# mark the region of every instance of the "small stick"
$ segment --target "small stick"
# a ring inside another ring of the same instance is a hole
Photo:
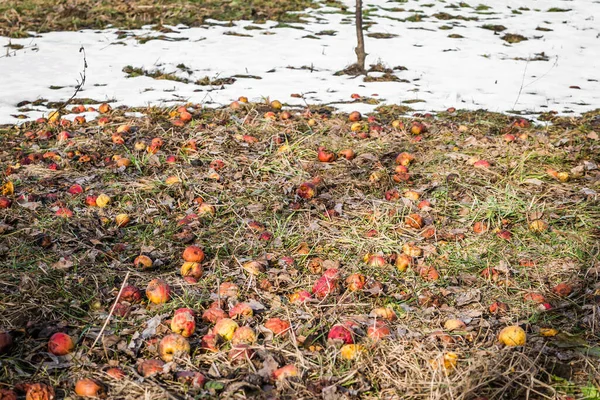
[[[128,271],[122,284],[119,291],[117,296],[105,321],[97,337],[91,346],[89,352],[93,349],[98,341],[102,336],[105,329],[109,321],[112,316],[117,303],[130,275],[130,271]]]

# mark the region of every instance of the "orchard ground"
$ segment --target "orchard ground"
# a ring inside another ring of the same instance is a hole
[[[385,106],[353,127],[347,116],[321,107],[291,111],[291,118],[265,104],[242,104],[238,110],[187,107],[193,119],[183,125],[178,118],[184,109],[116,109],[102,115],[106,120],[77,121],[68,127],[39,121],[1,130],[5,196],[13,202],[2,214],[2,327],[14,337],[14,345],[1,359],[3,388],[31,381],[53,384],[59,394],[72,395],[76,379],[91,376],[107,385],[110,398],[189,398],[198,395],[285,397],[472,398],[479,396],[521,398],[593,398],[598,382],[598,196],[598,112],[575,118],[555,118],[544,127],[498,114],[458,111],[397,119],[406,109]],[[222,305],[226,312],[239,302],[250,303],[255,315],[237,322],[256,331],[255,354],[248,362],[232,363],[228,358],[230,342],[224,341],[216,352],[202,352],[200,342],[213,326],[199,317],[217,298],[223,282],[233,282],[240,290]],[[157,358],[157,340],[170,333],[168,321],[181,306],[197,311],[197,331],[190,339],[191,357],[171,363],[155,376],[141,379],[137,368],[142,359]],[[124,316],[113,316],[98,343],[92,348],[128,272],[128,283],[143,290],[154,277],[166,280],[174,291],[171,301],[161,305],[143,303],[118,306]],[[303,289],[310,290],[326,268],[338,268],[342,278],[329,296],[302,304],[290,302],[289,296]],[[365,347],[358,359],[341,359],[339,346],[325,340],[331,326],[352,321],[354,341]],[[194,285],[180,277],[181,253],[192,242],[205,249],[204,274]],[[77,342],[74,354],[58,357],[47,353],[47,338],[56,331],[68,332]],[[382,317],[371,312],[383,306],[391,309],[398,319],[385,322],[391,334],[377,343],[365,335],[369,327]],[[500,329],[519,324],[528,334],[523,347],[505,348],[496,341]],[[200,371],[210,382],[197,391],[177,382],[174,373],[184,370]],[[396,267],[394,260],[408,242],[422,250],[404,272]],[[316,160],[319,146],[335,152],[352,148],[356,157],[325,163]],[[291,322],[292,330],[278,338],[262,326],[272,316]],[[270,377],[274,368],[295,364],[300,375],[277,383]],[[352,293],[344,280],[354,272],[365,276],[366,287]],[[407,173],[395,173],[397,155],[406,152],[414,156]],[[316,195],[310,199],[299,198],[296,190],[306,181],[316,182]],[[111,200],[105,208],[86,205],[86,197],[107,194]],[[111,379],[103,371],[118,364],[127,374],[122,382]],[[152,269],[134,268],[134,259],[142,253],[154,260]],[[458,355],[455,367],[444,368],[434,362],[449,353]],[[457,330],[443,329],[446,320],[459,318],[466,324]],[[214,207],[215,214],[199,215],[199,198]],[[421,215],[423,228],[411,228],[407,215]],[[114,220],[118,214],[128,214],[130,222],[120,228]],[[387,263],[378,266],[365,255],[382,255]],[[260,261],[263,269],[242,268],[250,260]],[[69,194],[72,185],[81,185],[82,194]],[[410,132],[418,120],[423,131],[417,135]],[[58,141],[57,134],[65,129],[72,136]],[[164,144],[152,149],[153,138],[161,138]],[[127,117],[130,112],[142,112],[146,117]]]
[[[102,384],[109,398],[187,399],[204,397],[470,399],[497,398],[600,399],[599,278],[600,110],[591,111],[598,81],[584,75],[595,68],[593,57],[574,74],[570,67],[593,46],[561,59],[561,70],[548,52],[529,57],[518,46],[543,40],[536,36],[522,43],[494,36],[507,27],[475,18],[502,18],[513,36],[528,28],[559,42],[577,30],[586,38],[593,31],[582,7],[535,10],[520,8],[498,11],[461,3],[442,13],[445,4],[400,7],[367,6],[368,42],[395,40],[387,23],[413,24],[414,46],[434,29],[458,31],[443,40],[479,39],[487,31],[490,47],[505,42],[497,55],[512,86],[470,91],[482,96],[468,104],[451,97],[453,106],[475,108],[522,102],[523,108],[512,115],[476,110],[425,111],[448,100],[452,81],[434,73],[439,60],[424,75],[418,62],[407,71],[376,63],[368,77],[332,77],[334,71],[297,65],[262,75],[242,88],[229,81],[202,81],[205,70],[178,69],[176,57],[160,68],[144,64],[116,68],[95,82],[98,62],[88,45],[88,82],[58,121],[30,120],[42,114],[49,117],[73,92],[71,73],[41,74],[29,86],[20,84],[21,75],[7,74],[19,89],[3,96],[0,133],[0,163],[3,174],[0,213],[0,329],[13,339],[9,347],[0,335],[0,390],[27,391],[26,383],[43,383],[53,387],[58,398],[73,398],[77,380],[91,378]],[[242,34],[277,31],[292,44],[299,26],[308,26],[300,42],[334,37],[347,44],[348,2],[268,1],[240,2],[234,9],[219,2],[95,2],[54,2],[34,0],[1,4],[0,34],[13,38],[2,64],[19,72],[37,52],[25,40],[39,40],[43,61],[71,55],[65,35],[81,35],[92,43],[101,35],[113,35],[135,54],[162,50],[156,42],[169,42],[185,30],[164,25],[199,25],[214,37],[247,40]],[[203,349],[215,324],[202,316],[216,302],[227,314],[247,303],[253,314],[236,320],[257,334],[246,359],[235,359],[232,342],[220,337],[212,350]],[[170,333],[175,310],[185,307],[196,311],[196,332],[189,338],[191,353],[166,364],[156,374],[143,378],[142,361],[159,359],[158,342]],[[158,306],[145,299],[116,302],[123,284],[144,290],[157,277],[171,285],[172,299]],[[300,72],[297,85],[313,74],[350,92],[302,93],[278,82]],[[193,243],[206,252],[198,282],[181,276],[183,250]],[[200,85],[221,101],[183,103],[174,95],[160,107],[136,107],[136,101],[180,94],[192,99]],[[73,353],[59,356],[48,352],[48,339],[56,332],[66,332],[76,341]],[[504,347],[497,336],[507,326],[521,326],[528,336],[524,346]],[[347,359],[354,349],[326,339],[332,326],[343,324],[358,347],[356,358]],[[408,93],[430,77],[430,89],[398,105],[387,93]],[[291,329],[278,336],[264,325],[273,317],[290,322]],[[324,299],[312,294],[306,303],[293,301],[301,289],[310,292],[319,280]],[[250,87],[283,102],[282,110],[244,90]],[[519,14],[543,16],[544,26],[522,25]],[[276,380],[273,371],[292,364],[297,376]],[[204,385],[178,378],[185,371],[203,374]],[[337,21],[339,33],[315,28],[322,20]],[[365,115],[355,123],[341,110],[360,110]],[[120,381],[106,374],[115,365],[125,372]],[[546,91],[542,100],[526,87],[537,84]],[[229,101],[246,94],[252,101],[229,107]],[[560,115],[543,106],[553,94]],[[153,264],[145,269],[134,260],[144,254]],[[320,279],[331,268],[338,269],[339,279]],[[41,61],[33,64],[61,70],[63,64]],[[587,79],[569,88],[565,76]],[[110,22],[112,31],[54,32],[104,28]],[[73,73],[81,72],[81,56],[76,52]],[[235,20],[229,27],[206,22]],[[388,99],[372,95],[375,84]],[[374,341],[374,327],[387,334]],[[355,155],[346,159],[339,154],[350,148]],[[108,99],[107,88],[114,88],[116,99]],[[113,109],[98,111],[107,99]],[[146,30],[117,32],[155,24]],[[156,90],[141,93],[150,81]],[[560,73],[548,82],[548,71]],[[395,76],[409,73],[411,82]]]

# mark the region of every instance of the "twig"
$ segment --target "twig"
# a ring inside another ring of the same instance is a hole
[[[128,271],[121,286],[116,298],[106,319],[99,333],[89,350],[89,352],[91,352],[100,338],[101,338],[106,327],[114,312],[115,307],[119,300],[122,292],[127,282],[128,278],[130,274],[130,271]]]
[[[527,69],[529,62],[529,60],[527,60],[522,77],[522,80],[520,88],[516,99],[514,104],[513,105],[512,109],[514,110],[517,104],[521,94],[524,87],[524,82]]]
[[[83,53],[83,70],[80,74],[80,81],[77,81],[77,85],[75,86],[75,90],[71,97],[62,104],[55,112],[59,114],[60,118],[60,112],[63,111],[82,89],[85,83],[86,79],[86,71],[88,66],[84,47],[82,45],[79,50],[80,53]]]

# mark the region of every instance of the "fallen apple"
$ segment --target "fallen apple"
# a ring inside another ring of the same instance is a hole
[[[354,122],[360,121],[362,117],[359,111],[354,111],[349,114],[348,119],[349,121]]]
[[[48,342],[48,351],[53,354],[57,356],[64,356],[72,352],[75,348],[75,344],[72,338],[67,334],[62,332],[58,332],[53,334],[50,338]]]
[[[289,296],[289,301],[292,303],[304,303],[309,300],[311,299],[311,294],[309,291],[305,290],[300,290],[290,295]]]
[[[0,196],[0,209],[4,209],[9,208],[12,204],[12,200],[9,199],[9,198],[2,196]]]
[[[284,335],[291,327],[290,323],[279,318],[270,318],[264,323],[264,327],[269,330],[273,332],[273,334],[277,336]]]
[[[201,278],[203,274],[203,269],[199,262],[184,262],[181,267],[181,268],[180,272],[182,277],[192,277],[197,280]]]
[[[219,296],[223,297],[224,298],[234,298],[238,297],[239,293],[239,286],[232,282],[223,282],[219,287]]]
[[[366,281],[366,277],[362,274],[358,273],[355,273],[348,276],[345,281],[347,289],[351,291],[359,291],[364,289]]]
[[[328,343],[333,345],[340,344],[350,344],[354,342],[353,332],[345,326],[340,324],[337,324],[332,327],[329,332],[327,338]]]
[[[526,341],[526,333],[521,327],[517,326],[508,326],[501,330],[498,336],[499,341],[506,346],[511,347],[517,346],[521,346],[525,345]]]
[[[0,400],[18,400],[18,397],[16,392],[12,390],[8,389],[0,389]]]
[[[336,269],[328,269],[315,283],[312,289],[312,292],[317,298],[322,299],[337,290],[337,285],[339,277],[339,271]]]
[[[251,327],[247,326],[242,326],[235,331],[231,341],[233,346],[241,344],[246,344],[251,345],[255,343],[257,339],[256,334]]]
[[[140,255],[135,258],[133,263],[135,267],[142,269],[149,269],[153,266],[153,262],[151,258],[145,255]]]
[[[328,150],[324,147],[319,147],[318,149],[318,153],[317,157],[319,161],[325,163],[329,163],[335,161],[336,157],[335,153],[332,152]]]
[[[213,334],[207,334],[202,337],[200,345],[202,349],[206,351],[217,352],[219,349],[217,344],[218,340],[217,336]]]
[[[201,263],[204,260],[205,256],[204,251],[199,247],[194,245],[190,245],[192,246],[189,246],[183,251],[182,258],[187,262]]]
[[[172,331],[186,338],[192,336],[196,329],[195,316],[193,310],[186,308],[182,308],[177,310],[176,310],[171,322],[170,326]]]
[[[297,196],[298,196],[304,199],[311,199],[316,196],[317,192],[316,187],[313,182],[303,182],[298,188],[296,192]]]
[[[78,396],[90,398],[102,398],[106,397],[106,390],[104,386],[97,381],[93,379],[88,378],[84,378],[77,381],[75,385],[74,391]]]
[[[235,332],[239,326],[233,319],[227,318],[223,318],[218,320],[213,328],[212,332],[227,341],[229,341],[232,339]]]
[[[109,377],[115,380],[121,380],[126,376],[124,371],[119,367],[110,367],[112,368],[108,368],[105,372]]]
[[[205,310],[202,316],[202,320],[206,322],[213,323],[217,323],[220,319],[227,318],[227,313],[226,315],[225,311],[220,308],[210,308],[206,310]]]
[[[202,373],[193,371],[178,371],[175,376],[178,382],[183,384],[188,385],[195,389],[200,389],[204,387],[206,381],[206,377]]]
[[[122,290],[120,295],[117,301],[119,302],[124,301],[131,303],[138,303],[142,301],[143,294],[138,288],[132,285],[126,285]]]
[[[149,359],[141,361],[137,368],[139,374],[146,378],[163,372],[163,368],[165,364],[164,362],[158,359]]]
[[[239,318],[244,319],[245,319],[249,318],[253,316],[253,310],[248,303],[239,303],[229,309],[229,317],[233,319]]]
[[[169,334],[160,341],[158,351],[160,356],[163,361],[168,362],[189,356],[190,350],[190,345],[187,339],[181,335],[177,334]]]
[[[96,205],[101,208],[103,208],[107,206],[110,203],[111,199],[108,195],[104,194],[101,194],[97,196],[96,201]]]
[[[388,326],[385,322],[380,320],[376,320],[372,325],[371,323],[367,329],[367,335],[371,340],[376,341],[386,338],[390,336],[391,332]]]
[[[171,294],[171,290],[168,284],[164,280],[160,279],[155,279],[150,281],[147,287],[146,291],[146,295],[149,301],[155,304],[163,304],[170,300]]]
[[[412,228],[416,229],[420,229],[424,226],[424,222],[422,217],[418,214],[409,214],[405,219],[405,225]]]
[[[298,376],[299,374],[297,367],[293,364],[289,364],[277,369],[273,371],[272,375],[272,379],[277,381],[281,381],[289,378]]]

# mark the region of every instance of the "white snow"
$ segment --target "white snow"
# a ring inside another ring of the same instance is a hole
[[[10,43],[26,46],[20,50],[8,50],[0,59],[0,124],[18,122],[18,113],[34,119],[51,111],[43,105],[29,106],[33,111],[21,112],[16,105],[25,100],[63,101],[71,96],[82,71],[83,59],[79,49],[84,46],[88,64],[86,85],[78,96],[103,101],[115,101],[114,105],[142,106],[191,102],[214,106],[225,105],[243,95],[255,102],[267,96],[291,105],[304,105],[304,100],[289,96],[294,93],[304,94],[307,103],[332,103],[342,110],[368,112],[376,106],[359,103],[347,104],[353,93],[379,98],[383,103],[398,103],[418,99],[425,102],[406,104],[417,110],[434,111],[451,107],[505,112],[517,110],[530,114],[553,110],[563,113],[579,113],[600,107],[600,20],[600,0],[531,0],[526,2],[506,0],[481,0],[469,3],[471,7],[447,8],[452,2],[366,0],[364,9],[370,9],[368,22],[375,22],[365,33],[390,33],[398,36],[388,39],[366,37],[367,65],[379,60],[389,67],[404,66],[408,70],[393,73],[404,81],[363,83],[363,78],[332,75],[354,62],[355,32],[353,15],[344,15],[331,7],[307,11],[311,16],[307,24],[293,24],[304,29],[276,28],[275,21],[260,25],[263,30],[248,30],[243,27],[256,24],[241,20],[232,27],[217,21],[200,28],[172,27],[175,32],[165,34],[149,29],[127,31],[128,37],[119,39],[115,30],[46,33],[25,39],[11,39]],[[126,65],[174,73],[193,82],[202,77],[223,78],[238,74],[257,75],[263,79],[239,78],[231,86],[207,86],[141,77],[127,78],[122,70]],[[440,20],[431,15],[440,12],[479,19],[475,20]],[[529,40],[511,45],[500,38],[507,33],[524,35]],[[187,38],[181,41],[150,40],[142,45],[135,37],[154,37]],[[505,25],[507,29],[499,34],[480,28],[485,24]],[[318,40],[304,37],[327,30],[336,31],[334,36],[320,35]],[[417,14],[427,17],[420,22],[398,21]],[[548,61],[526,61],[543,52]],[[490,9],[478,12],[475,8],[480,4],[489,5]],[[571,10],[567,12],[547,12],[552,7]],[[344,0],[352,13],[354,0]],[[181,63],[190,69],[191,74],[178,68]],[[242,37],[225,34],[231,32],[252,36]],[[9,38],[0,37],[0,43],[9,44]],[[449,34],[459,34],[465,38],[449,38]],[[453,26],[451,30],[440,30],[439,26]],[[513,13],[525,5],[531,9]],[[549,28],[553,31],[539,31],[537,27]]]

